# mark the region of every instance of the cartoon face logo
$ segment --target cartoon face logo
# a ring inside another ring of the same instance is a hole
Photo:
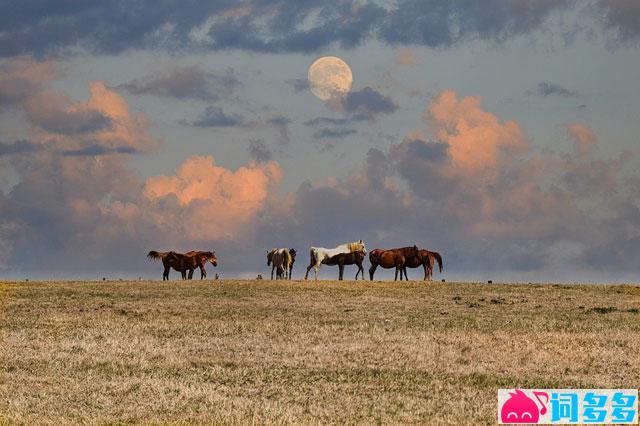
[[[503,405],[501,411],[501,421],[508,424],[513,423],[523,424],[532,423],[538,423],[540,414],[546,414],[546,409],[545,405],[540,399],[541,396],[545,396],[548,402],[548,394],[544,392],[534,392],[534,395],[542,407],[540,410],[537,404],[523,392],[520,390],[516,389],[515,392],[509,393],[510,397]]]

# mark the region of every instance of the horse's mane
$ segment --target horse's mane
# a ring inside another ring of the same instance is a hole
[[[355,242],[347,243],[347,247],[350,252],[362,251],[362,242],[358,241]]]

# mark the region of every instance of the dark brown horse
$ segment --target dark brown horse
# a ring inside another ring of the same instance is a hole
[[[217,267],[217,258],[214,251],[189,251],[184,255],[194,257],[195,261],[195,265],[200,269],[201,275],[201,280],[206,278],[207,275],[205,266],[208,260],[214,267]],[[188,279],[192,279],[194,270],[195,268],[189,270]]]
[[[150,251],[147,256],[151,260],[156,260],[160,259],[164,265],[163,280],[169,280],[169,272],[172,267],[177,271],[181,272],[183,281],[187,279],[187,271],[193,271],[197,266],[195,257],[172,251],[164,252]]]
[[[328,265],[332,266],[337,265],[339,266],[339,280],[343,280],[344,265],[357,265],[358,269],[355,277],[356,281],[358,278],[358,274],[362,274],[362,278],[364,281],[364,269],[362,265],[365,255],[362,251],[356,251],[358,252],[344,253],[338,254],[326,259],[322,261],[322,264]]]
[[[407,280],[405,264],[408,258],[417,258],[419,254],[418,246],[409,247],[397,248],[387,250],[377,249],[372,250],[369,255],[371,266],[369,270],[370,278],[372,281],[376,268],[380,266],[387,269],[396,267],[394,280],[397,280],[399,271],[400,273],[400,280],[402,280],[403,271]]]
[[[405,264],[405,268],[404,272],[406,277],[406,268],[416,268],[423,265],[425,275],[424,276],[424,280],[431,280],[434,265],[436,260],[438,263],[440,273],[442,273],[443,267],[443,261],[441,256],[438,252],[434,252],[424,249],[420,249],[417,257],[410,257],[406,259]]]
[[[199,267],[201,271],[201,279],[207,276],[205,266],[207,260],[211,262],[214,266],[217,266],[217,259],[214,252],[192,251],[184,254],[172,251],[164,252],[150,251],[147,256],[150,260],[161,260],[164,267],[163,280],[169,280],[169,275],[170,267],[181,273],[183,280],[192,279],[194,270]]]

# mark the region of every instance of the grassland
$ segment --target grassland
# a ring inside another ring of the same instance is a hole
[[[0,423],[227,423],[376,423],[495,424],[498,387],[586,388],[639,387],[640,381],[640,286],[571,285],[496,285],[460,283],[324,282],[214,281],[170,282],[0,282]]]

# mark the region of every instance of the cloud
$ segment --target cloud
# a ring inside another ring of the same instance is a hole
[[[604,15],[603,22],[606,28],[613,30],[614,34],[614,38],[616,42],[630,45],[637,45],[640,40],[640,5],[637,1],[631,0],[598,0],[596,12],[598,17]]]
[[[28,153],[42,149],[42,145],[26,140],[19,140],[12,143],[0,143],[0,156],[6,156],[16,154]]]
[[[215,165],[213,156],[188,158],[180,167],[175,176],[156,176],[148,179],[144,187],[144,193],[147,199],[151,200],[158,209],[153,215],[157,223],[170,223],[182,227],[182,232],[194,241],[234,238],[243,225],[248,225],[256,214],[264,205],[269,195],[269,191],[272,186],[279,183],[283,175],[278,164],[274,162],[252,163],[233,171]]]
[[[324,128],[313,133],[312,137],[315,139],[342,139],[357,133],[356,129],[344,128],[335,128],[337,129]]]
[[[303,91],[309,90],[310,88],[310,84],[307,78],[298,78],[296,79],[289,79],[284,82],[290,85],[291,85],[296,93]]]
[[[252,140],[249,145],[247,149],[249,153],[251,158],[255,161],[259,163],[263,163],[268,162],[272,159],[272,154],[264,142],[260,140]]]
[[[42,91],[44,86],[54,79],[58,74],[51,64],[45,61],[37,61],[33,59],[25,57],[17,57],[10,60],[5,59],[0,61],[0,111],[5,107],[23,104],[28,99]]]
[[[379,33],[379,38],[393,45],[425,45],[431,47],[447,47],[467,40],[478,39],[501,42],[513,37],[539,29],[551,13],[570,7],[573,2],[561,0],[525,1],[491,0],[480,3],[469,0],[457,0],[446,2],[435,0],[406,0],[398,3],[398,7],[389,12],[382,23]]]
[[[574,151],[578,154],[583,155],[590,153],[596,145],[597,140],[592,130],[583,123],[569,123],[566,127],[567,134],[575,141]]]
[[[59,94],[47,92],[41,92],[30,99],[28,103],[27,112],[29,121],[46,132],[63,135],[71,135],[93,133],[110,129],[112,122],[110,118],[97,109],[93,109],[80,105],[72,105],[72,101],[65,96]]]
[[[288,126],[291,124],[292,120],[286,117],[282,116],[277,116],[275,117],[269,118],[266,120],[266,124],[273,127],[276,131],[278,135],[278,142],[282,145],[288,145],[290,142],[290,138]]]
[[[227,114],[221,107],[213,106],[208,106],[197,119],[190,123],[192,126],[199,127],[230,127],[242,125],[245,123],[244,118],[238,114]]]
[[[535,93],[542,97],[548,97],[554,95],[562,97],[570,98],[574,98],[580,95],[576,92],[565,88],[565,87],[549,82],[542,82],[538,84],[537,89]]]
[[[523,152],[528,148],[528,142],[520,126],[515,121],[507,121],[501,122],[498,117],[482,109],[480,97],[470,97],[459,100],[455,92],[451,91],[443,91],[436,98],[425,113],[424,118],[429,124],[434,134],[435,139],[448,145],[453,166],[459,171],[470,176],[486,172],[495,175],[496,168],[501,161],[501,157]]]
[[[70,150],[62,150],[61,154],[65,156],[75,157],[90,156],[98,156],[116,154],[134,154],[138,152],[134,148],[126,146],[114,148],[108,148],[98,145],[90,145],[92,146],[87,146],[80,149]]]
[[[390,114],[396,111],[398,107],[390,98],[383,95],[370,87],[366,87],[361,90],[355,91],[350,91],[345,98],[343,102],[344,110],[348,113],[355,119],[373,119],[378,114]]]
[[[80,51],[114,54],[137,49],[161,49],[173,52],[235,49],[256,52],[284,53],[289,52],[304,53],[315,52],[335,46],[345,49],[354,48],[371,39],[393,45],[420,45],[445,48],[459,43],[478,39],[501,43],[513,37],[541,29],[552,15],[575,6],[576,1],[554,0],[523,1],[489,0],[480,4],[471,0],[457,0],[446,2],[435,0],[401,0],[391,5],[380,5],[376,2],[346,2],[338,0],[283,3],[279,0],[250,1],[230,6],[224,2],[191,3],[188,7],[172,2],[140,1],[137,8],[123,7],[113,0],[73,7],[61,2],[44,6],[32,0],[26,0],[16,4],[0,4],[1,57],[29,54],[40,56],[62,55]],[[632,39],[638,33],[630,15],[636,11],[633,0],[599,2],[608,26],[619,29],[621,38]]]
[[[408,67],[413,67],[417,65],[417,59],[413,51],[407,48],[403,48],[398,50],[395,56],[394,61],[397,65]]]
[[[180,99],[195,99],[207,101],[212,101],[227,97],[240,85],[233,69],[229,68],[221,73],[208,72],[202,65],[194,65],[190,66],[178,67],[171,70],[148,76],[117,86],[118,89],[122,89],[137,95],[143,94]]]
[[[321,125],[330,125],[341,126],[346,124],[351,121],[347,118],[340,118],[322,117],[318,117],[304,122],[304,125],[314,127]]]

